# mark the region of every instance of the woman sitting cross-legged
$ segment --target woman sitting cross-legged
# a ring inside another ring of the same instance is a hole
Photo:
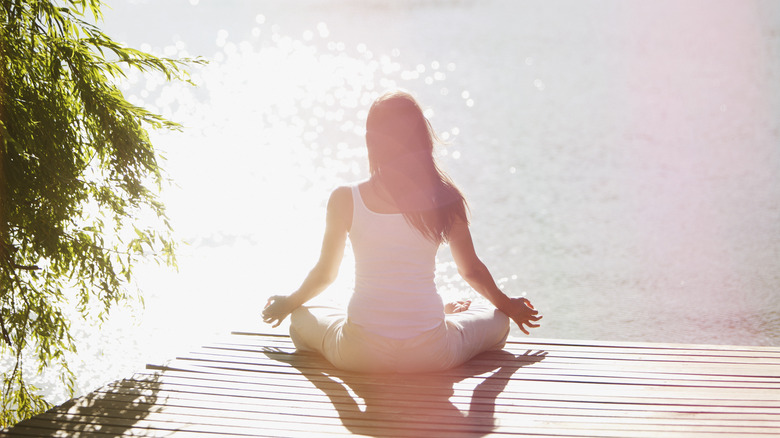
[[[326,224],[320,258],[298,290],[291,294],[271,296],[262,314],[264,322],[277,326],[291,314],[290,335],[297,349],[319,352],[338,369],[366,372],[423,372],[447,369],[463,363],[481,352],[503,348],[508,335],[510,318],[525,334],[541,317],[526,298],[510,298],[499,289],[487,268],[476,255],[468,225],[466,201],[460,191],[435,163],[433,149],[436,136],[415,99],[405,92],[390,92],[380,97],[371,105],[366,124],[366,139],[371,177],[367,181],[335,189],[328,202]],[[459,301],[445,305],[437,291],[434,280],[435,258],[439,245],[447,242],[459,272],[469,285],[490,302],[493,306],[471,306],[470,301]],[[336,279],[348,237],[351,241],[355,257],[355,286],[347,309],[305,306],[306,302],[320,293]]]

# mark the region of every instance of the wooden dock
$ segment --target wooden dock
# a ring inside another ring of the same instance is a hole
[[[599,342],[532,339],[509,343],[504,351],[483,354],[461,367],[446,372],[423,375],[365,375],[337,371],[316,355],[295,353],[289,337],[276,334],[234,333],[223,340],[161,365],[149,365],[147,371],[106,386],[21,423],[7,432],[7,436],[64,437],[140,436],[147,437],[299,437],[356,435],[390,437],[469,437],[508,435],[552,437],[761,437],[780,436],[780,348],[760,347]]]

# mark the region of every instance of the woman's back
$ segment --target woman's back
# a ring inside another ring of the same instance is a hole
[[[349,304],[348,313],[351,322],[359,325],[369,332],[394,339],[410,338],[440,325],[444,319],[443,302],[436,290],[434,279],[435,261],[438,244],[424,235],[408,223],[402,214],[376,212],[367,207],[361,192],[365,192],[370,205],[382,208],[382,203],[376,192],[366,184],[352,186],[353,210],[352,223],[349,235],[355,255],[355,289]],[[381,210],[392,211],[392,204],[387,202]]]

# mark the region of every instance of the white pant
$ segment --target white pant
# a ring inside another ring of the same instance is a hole
[[[466,311],[445,315],[445,321],[438,327],[409,339],[392,339],[368,332],[349,321],[344,310],[330,307],[318,306],[302,306],[294,311],[291,316],[290,336],[298,350],[319,352],[338,369],[363,372],[423,372],[443,370],[462,364],[479,353],[490,350],[499,350],[504,346],[509,332],[509,317],[492,307],[473,306]]]

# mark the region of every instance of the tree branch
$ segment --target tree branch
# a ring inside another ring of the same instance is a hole
[[[11,347],[13,346],[11,340],[10,341],[10,336],[6,328],[4,319],[0,313],[0,329],[2,332],[2,339]]]

